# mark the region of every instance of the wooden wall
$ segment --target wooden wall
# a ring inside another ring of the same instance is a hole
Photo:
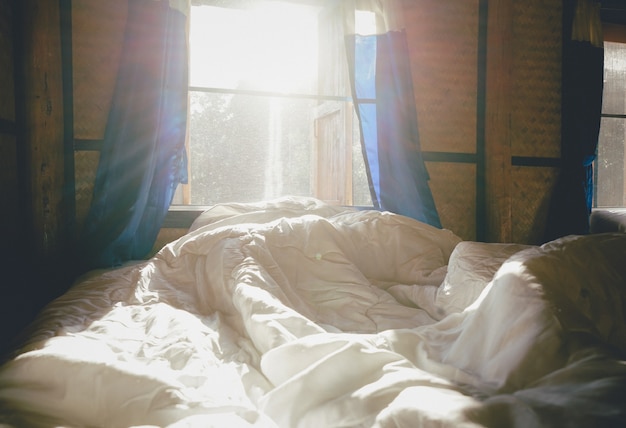
[[[71,218],[67,210],[64,152],[63,100],[59,3],[30,0],[0,0],[0,7],[0,165],[0,175],[2,206],[0,217],[0,232],[4,240],[0,265],[3,280],[0,292],[0,327],[2,343],[25,324],[41,306],[60,293],[67,285],[69,270],[65,269],[71,234],[67,221]]]
[[[480,48],[479,32],[480,16],[480,2],[476,0],[457,0],[444,2],[435,0],[404,1],[404,16],[411,58],[418,126],[422,148],[428,161],[426,165],[431,178],[430,185],[443,226],[467,240],[481,239],[477,226],[478,222],[479,197],[477,180],[479,168],[477,127],[479,103],[478,85],[479,81],[478,56]],[[438,154],[434,162],[429,153]]]
[[[21,214],[19,194],[20,184],[20,174],[18,170],[18,158],[17,127],[15,110],[14,51],[13,23],[14,17],[14,11],[13,4],[7,0],[0,0],[0,92],[1,96],[0,107],[0,182],[2,206],[0,210],[0,235],[4,241],[0,255],[0,270],[5,278],[11,278],[7,274],[15,277],[21,274],[22,268],[20,261],[22,252],[20,232]],[[9,337],[15,334],[16,329],[12,328],[14,311],[6,311],[15,304],[22,306],[23,298],[16,297],[18,292],[10,281],[4,280],[0,282],[0,302],[12,302],[3,304],[0,308],[0,340],[6,344]]]
[[[508,37],[509,43],[502,45],[502,56],[493,68],[503,67],[506,72],[499,73],[505,83],[506,91],[488,87],[488,93],[499,98],[490,111],[488,102],[487,118],[497,118],[486,126],[487,131],[495,133],[487,135],[487,157],[491,163],[496,157],[490,155],[495,146],[502,156],[502,167],[497,162],[487,174],[490,193],[488,213],[500,214],[489,218],[492,233],[503,227],[502,232],[490,235],[501,241],[523,242],[534,244],[542,242],[549,200],[559,169],[561,138],[561,62],[562,40],[562,8],[560,0],[530,0],[523,2],[511,2],[500,0],[494,3],[507,8],[507,19],[499,23],[502,32]],[[507,38],[495,36],[490,45]],[[504,176],[499,173],[500,167],[505,170]]]
[[[404,0],[405,18],[411,51],[420,138],[431,179],[430,184],[443,225],[465,239],[498,242],[541,243],[547,214],[547,203],[558,171],[555,167],[560,155],[561,0],[531,0],[523,2],[512,2],[508,0],[459,0],[442,2],[435,0]]]
[[[0,235],[8,242],[18,242],[18,229],[14,226],[20,222],[18,191],[19,184],[18,177],[17,128],[15,112],[15,98],[13,32],[13,6],[8,0],[0,0],[0,93],[3,99],[0,105],[0,185],[2,189],[2,202],[3,207],[0,211]],[[1,255],[10,257],[9,247],[6,254]]]

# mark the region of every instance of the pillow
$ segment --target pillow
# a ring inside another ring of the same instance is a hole
[[[450,256],[447,273],[442,284],[438,287],[435,301],[438,311],[442,312],[444,316],[452,313],[461,312],[476,300],[487,284],[492,280],[495,273],[506,260],[515,253],[534,246],[520,244],[498,243],[485,243],[469,241],[463,241],[457,245]]]
[[[590,217],[590,232],[594,233],[621,232],[626,233],[626,208],[602,208],[592,210]]]
[[[253,223],[263,223],[286,217],[288,218],[311,214],[327,218],[346,211],[356,211],[354,207],[331,205],[314,198],[295,196],[286,196],[275,199],[245,203],[227,203],[217,204],[209,208],[196,218],[189,230],[191,232],[208,225],[215,227],[252,222]]]
[[[570,235],[547,243],[533,250],[514,256],[510,260],[523,263],[526,275],[534,279],[535,284],[540,285],[545,297],[554,309],[554,314],[563,328],[568,331],[589,333],[617,348],[626,356],[626,258],[626,234],[617,232],[585,235]]]

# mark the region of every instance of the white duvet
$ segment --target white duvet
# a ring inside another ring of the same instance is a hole
[[[150,260],[107,271],[91,272],[41,314],[23,347],[0,370],[0,421],[13,426],[129,427],[134,426],[183,427],[557,427],[626,426],[626,233],[567,237],[539,247],[461,241],[456,235],[395,214],[331,207],[313,199],[287,198],[254,204],[219,205],[200,216],[187,235],[171,243]]]

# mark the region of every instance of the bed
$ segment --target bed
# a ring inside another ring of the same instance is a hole
[[[114,269],[92,271],[77,280],[69,291],[45,307],[0,368],[0,425],[10,427],[400,427],[626,427],[626,233],[609,233],[565,237],[541,246],[463,241],[450,231],[387,212],[331,206],[315,199],[291,197],[254,203],[215,205],[199,216],[186,235],[170,243],[149,260],[133,262]]]

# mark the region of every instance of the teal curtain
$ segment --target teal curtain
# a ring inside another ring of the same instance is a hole
[[[362,35],[350,34],[346,36],[346,43],[353,98],[360,125],[361,139],[372,199],[377,208],[414,218],[441,229],[440,220],[428,182],[429,176],[421,152],[414,95],[406,35],[404,29],[372,35]]]
[[[78,256],[85,269],[116,266],[128,260],[144,258],[151,249],[170,205],[177,185],[187,180],[186,171],[185,144],[187,116],[188,60],[186,27],[187,17],[183,11],[170,7],[170,1],[140,0],[128,0],[128,18],[119,72],[100,156],[92,202],[80,239]]]
[[[604,54],[600,15],[600,3],[592,0],[564,0],[563,26],[564,30],[563,43],[562,93],[561,170],[550,203],[545,237],[546,241],[572,234],[589,234],[589,221],[593,198],[593,165],[596,155],[601,119],[602,99],[604,72]]]

